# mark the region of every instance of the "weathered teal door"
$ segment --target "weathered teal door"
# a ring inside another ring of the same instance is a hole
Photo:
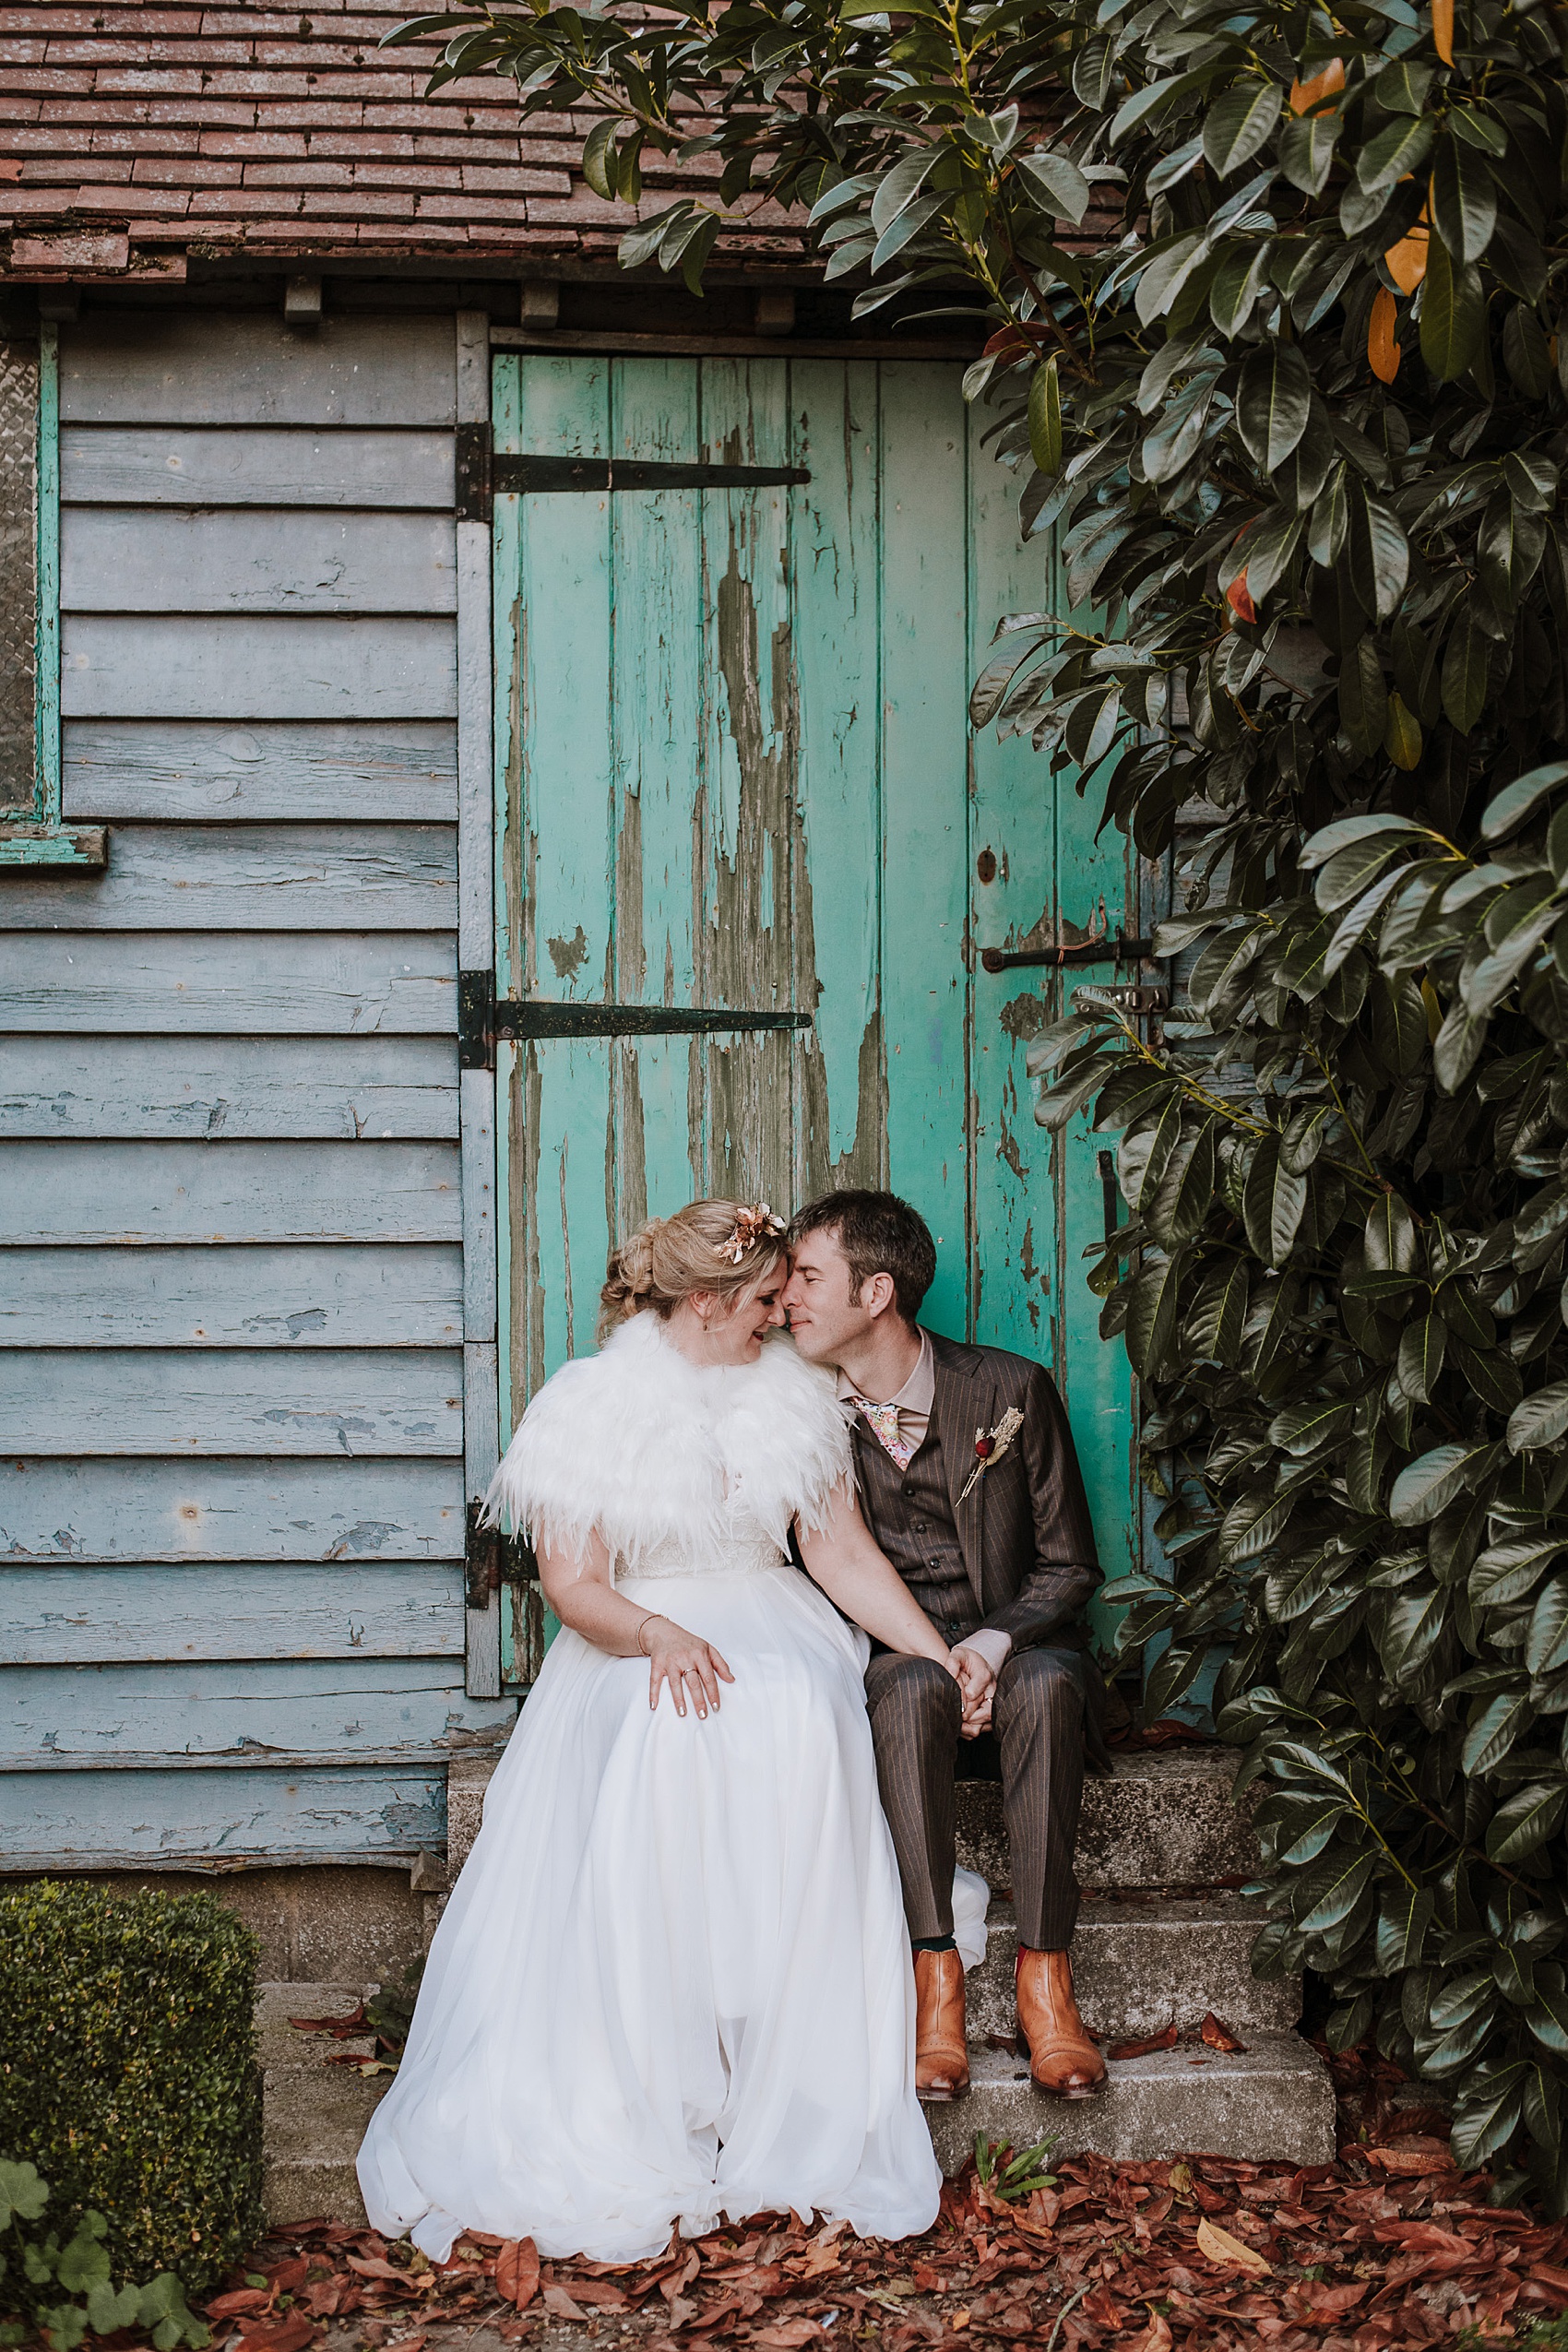
[[[1121,1344],[1101,1342],[1080,1258],[1106,1213],[1093,1141],[1077,1128],[1055,1151],[1033,1123],[1023,1049],[1054,1011],[1059,980],[982,970],[981,950],[1055,940],[1062,925],[1137,929],[1135,891],[1119,836],[1095,843],[1093,815],[1028,746],[969,734],[966,697],[1000,614],[1052,603],[1055,564],[1046,543],[1018,544],[1015,483],[987,455],[949,366],[888,361],[547,356],[496,359],[495,455],[591,461],[532,469],[532,484],[495,499],[499,995],[539,1004],[523,1028],[588,1029],[500,1045],[502,1435],[546,1373],[591,1344],[610,1238],[705,1191],[792,1206],[830,1185],[891,1183],[922,1209],[940,1242],[932,1324],[1038,1355],[1064,1387],[1109,1574],[1124,1573],[1136,1547],[1129,1377]],[[660,483],[659,469],[683,464],[802,479]]]

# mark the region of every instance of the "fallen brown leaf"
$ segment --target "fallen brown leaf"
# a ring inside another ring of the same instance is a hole
[[[330,2033],[338,2039],[368,2030],[362,2002],[355,2010],[344,2016],[310,2018],[290,2017],[288,2023],[300,2031]]]
[[[571,2321],[586,2322],[589,2315],[564,2288],[557,2285],[548,2285],[541,2288],[541,2299],[546,2309],[555,2317]]]
[[[1147,2326],[1143,2334],[1134,2339],[1129,2352],[1170,2352],[1173,2342],[1172,2333],[1166,2318],[1159,2311],[1150,2309]]]
[[[244,2288],[214,2297],[204,2308],[208,2318],[219,2321],[267,2310],[271,2299],[269,2292],[258,2289]]]
[[[1429,2139],[1420,2139],[1391,2147],[1371,2146],[1362,2151],[1368,2162],[1377,2165],[1386,2173],[1401,2177],[1418,2177],[1424,2174],[1455,2168],[1448,2143]]]
[[[766,2352],[797,2352],[807,2344],[822,2340],[824,2332],[817,2322],[806,2318],[776,2322],[753,2332],[749,2342],[766,2348]]]
[[[1272,2267],[1261,2254],[1206,2217],[1197,2224],[1196,2241],[1199,2250],[1210,2262],[1240,2267],[1253,2276],[1272,2275]]]
[[[497,2296],[519,2310],[525,2309],[538,2290],[540,2282],[540,2259],[535,2242],[530,2239],[503,2241],[495,2259],[494,2284]]]
[[[301,2352],[313,2342],[318,2332],[316,2323],[303,2314],[291,2314],[278,2324],[241,2333],[242,2352]]]
[[[1223,2053],[1245,2054],[1246,2047],[1228,2025],[1221,2022],[1211,2010],[1203,2018],[1199,2030],[1201,2040],[1210,2048]]]
[[[1114,2061],[1126,2060],[1175,2047],[1178,2040],[1178,2028],[1173,2020],[1163,2031],[1157,2035],[1117,2044],[1107,2051],[1108,2059]]]

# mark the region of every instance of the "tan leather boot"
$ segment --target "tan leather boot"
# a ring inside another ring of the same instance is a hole
[[[966,2026],[964,1966],[957,1951],[916,1951],[913,1955],[917,2002],[916,2045],[916,2087],[918,2098],[928,2103],[945,2103],[967,2096],[969,2086]]]
[[[1065,1950],[1036,1951],[1019,1948],[1016,1975],[1018,2020],[1031,2061],[1031,2082],[1038,2092],[1068,2099],[1087,2098],[1104,2086],[1107,2077],[1106,2064],[1084,2025],[1075,2002],[1068,1954]]]

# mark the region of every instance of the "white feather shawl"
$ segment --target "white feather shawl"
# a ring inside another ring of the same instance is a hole
[[[622,1324],[597,1356],[576,1359],[557,1371],[530,1403],[488,1491],[487,1515],[505,1518],[533,1543],[582,1555],[596,1528],[612,1554],[629,1563],[671,1538],[699,1550],[718,1540],[764,1531],[784,1551],[794,1518],[809,1529],[824,1523],[830,1495],[850,1471],[850,1442],[831,1374],[804,1363],[786,1337],[766,1343],[754,1364],[705,1368],[693,1365],[673,1345],[658,1315],[646,1310]]]

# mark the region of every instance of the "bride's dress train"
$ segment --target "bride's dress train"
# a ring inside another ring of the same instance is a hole
[[[762,2208],[811,2209],[885,2238],[923,2231],[936,2216],[940,2175],[913,2086],[913,1978],[897,1869],[878,1793],[861,1679],[867,1644],[780,1550],[790,1517],[821,1509],[848,1454],[830,1384],[777,1344],[753,1367],[695,1369],[645,1313],[541,1391],[506,1459],[506,1499],[540,1538],[559,1542],[598,1523],[612,1544],[619,1589],[714,1643],[736,1676],[707,1720],[648,1705],[647,1660],[609,1657],[567,1629],[558,1634],[487,1795],[482,1829],[434,1939],[406,2056],[361,2150],[360,2177],[371,2221],[444,2259],[461,2227],[535,2239],[542,2253],[631,2261],[662,2248],[676,2219],[688,2236]]]

